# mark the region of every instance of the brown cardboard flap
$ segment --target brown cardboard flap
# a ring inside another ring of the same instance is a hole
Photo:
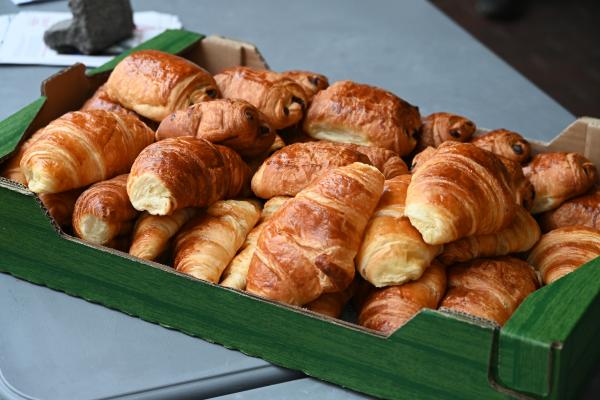
[[[536,142],[532,141],[532,146],[535,153],[552,151],[571,152],[576,152],[582,154],[596,165],[600,167],[600,119],[588,117],[581,117],[567,127],[557,136],[548,143]]]
[[[268,69],[268,65],[256,47],[252,44],[219,36],[213,35],[207,37],[200,42],[199,45],[194,47],[188,57],[206,69],[212,74],[216,74],[226,68],[242,65],[258,69]]]

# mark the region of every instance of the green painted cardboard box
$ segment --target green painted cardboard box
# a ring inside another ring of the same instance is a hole
[[[331,320],[296,307],[285,306],[189,277],[160,264],[139,260],[124,253],[85,243],[62,232],[48,215],[37,196],[22,186],[0,177],[0,271],[192,335],[349,388],[383,398],[464,399],[538,398],[559,399],[575,398],[600,359],[600,259],[596,259],[569,275],[529,296],[503,328],[486,321],[442,310],[424,310],[389,337],[340,321]],[[78,109],[107,76],[121,56],[111,62],[87,73],[82,65],[75,65],[43,82],[41,98],[0,123],[0,161],[8,159],[17,146],[39,128],[68,111]],[[213,73],[227,66],[247,65],[259,68],[268,67],[254,46],[218,37],[208,37],[174,29],[140,46],[179,54],[196,62]],[[580,152],[600,166],[600,120],[583,118],[576,121],[549,144],[533,144],[537,152],[546,149]]]

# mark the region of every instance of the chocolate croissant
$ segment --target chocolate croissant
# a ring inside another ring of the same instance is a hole
[[[464,263],[454,265],[448,269],[448,291],[439,306],[493,321],[502,326],[507,321],[524,299],[538,287],[538,281],[534,270],[527,262],[511,257],[500,257],[491,259],[477,259]]]
[[[529,158],[531,154],[531,147],[528,141],[524,139],[521,135],[515,132],[503,129],[497,129],[476,137],[471,140],[471,143],[481,148],[492,152],[497,155],[501,156],[520,163],[526,162]]]
[[[408,174],[408,168],[404,161],[393,151],[378,147],[349,144],[350,147],[367,156],[372,164],[383,173],[386,179],[390,179],[400,175]]]
[[[572,272],[584,264],[600,255],[600,231],[588,227],[575,225],[555,229],[543,235],[540,240],[530,253],[527,261],[539,271],[544,284],[549,284],[566,275]]]
[[[595,166],[583,156],[577,153],[553,152],[549,153],[541,153],[535,156],[530,163],[523,168],[524,174],[532,184],[535,190],[535,198],[531,212],[534,214],[555,209],[568,199],[578,196],[586,192],[598,182],[598,172]]]
[[[547,232],[557,228],[576,225],[581,225],[600,230],[600,188],[596,188],[587,194],[577,197],[567,201],[554,210],[548,211],[540,215],[539,221],[543,232]]]
[[[214,79],[207,71],[195,64],[183,58],[170,54],[154,50],[142,50],[131,54],[118,63],[110,75],[105,86],[109,98],[140,115],[157,122],[161,121],[173,111],[184,109],[193,104],[219,97],[219,91]]]
[[[70,112],[53,121],[42,130],[39,138],[26,149],[19,165],[31,191],[38,193],[56,193],[78,188],[128,172],[136,157],[143,149],[154,141],[154,133],[136,117],[99,110],[83,112]]]
[[[367,226],[361,246],[356,258],[356,267],[361,276],[376,287],[402,284],[408,281],[420,278],[423,273],[433,260],[442,250],[442,246],[425,244],[421,235],[412,225],[404,213],[406,194],[412,175],[403,175],[385,181],[383,193],[376,209]]]
[[[315,94],[320,91],[325,89],[329,86],[329,82],[326,76],[316,73],[308,71],[291,70],[282,72],[281,76],[291,79],[300,85],[304,90],[308,104],[311,102]]]
[[[421,120],[418,108],[413,106],[391,93],[379,88],[350,81],[338,81],[325,90],[318,92],[309,108],[303,124],[304,131],[310,136],[316,139],[380,147],[394,151],[400,156],[406,156],[415,148],[417,136],[421,127]]]
[[[269,149],[275,138],[275,131],[262,121],[259,113],[255,107],[243,100],[231,99],[220,99],[212,101],[195,104],[184,110],[175,111],[162,121],[156,132],[156,140],[162,140],[170,137],[191,136],[206,140],[215,144],[220,144],[231,148],[244,157],[250,157],[260,155]]]
[[[358,250],[366,224],[376,205],[383,189],[384,176],[375,168],[362,163],[355,163],[331,170],[290,200],[273,216],[260,233],[255,252],[250,265],[247,280],[247,291],[266,298],[294,305],[304,305],[316,299],[324,293],[338,292],[347,288],[354,278],[355,269],[353,260]]]
[[[459,115],[443,112],[437,112],[429,115],[423,119],[423,123],[417,146],[417,151],[421,151],[430,146],[436,148],[445,141],[468,142],[476,130],[476,126],[471,120]]]
[[[291,198],[289,197],[279,196],[272,198],[265,203],[259,220],[257,224],[248,234],[242,246],[237,254],[232,260],[224,271],[223,270],[221,285],[226,287],[233,288],[240,290],[245,290],[249,266],[256,247],[257,240],[266,223],[274,214],[278,210]]]
[[[194,208],[184,208],[176,211],[171,215],[157,216],[149,214],[145,212],[138,218],[134,228],[133,238],[128,252],[133,256],[148,260],[154,260],[164,253],[168,246],[169,241],[179,230],[185,223],[198,214],[198,209]]]
[[[536,244],[541,235],[540,229],[536,221],[527,210],[522,207],[518,206],[513,220],[508,227],[492,234],[470,236],[444,245],[443,253],[439,256],[439,260],[448,265],[458,262],[462,262],[477,258],[486,257],[500,256],[528,251]]]
[[[275,129],[281,129],[293,125],[302,119],[307,102],[306,95],[303,88],[294,81],[271,71],[260,71],[245,67],[235,67],[226,69],[214,77],[224,98],[233,98],[245,100],[257,108],[264,116],[268,124]]]
[[[446,271],[442,265],[435,261],[425,270],[423,275],[417,280],[400,285],[371,290],[362,304],[358,319],[358,323],[362,326],[388,334],[402,326],[423,308],[436,309],[446,289]]]
[[[515,203],[530,211],[534,204],[535,192],[533,185],[525,176],[523,172],[523,169],[519,163],[515,161],[502,157],[498,157],[505,167],[510,177],[511,183],[515,197]]]
[[[187,227],[176,237],[174,253],[175,257],[173,266],[178,271],[214,283],[218,283],[222,273],[243,243],[247,235],[259,219],[260,208],[257,202],[244,200],[224,200],[214,204],[207,209],[206,214],[196,218],[188,223]]]
[[[237,153],[226,147],[212,144],[206,140],[189,137],[179,137],[162,140],[151,145],[142,151],[132,166],[127,185],[127,191],[132,204],[137,210],[146,211],[153,215],[168,215],[179,209],[190,207],[203,207],[214,203],[219,200],[236,197],[247,183],[249,169]]]
[[[358,151],[343,145],[324,141],[318,142],[297,143],[287,146],[271,155],[260,167],[253,177],[251,183],[253,193],[258,197],[267,199],[277,196],[294,196],[329,170],[337,167],[351,164],[355,162],[370,163],[369,158]]]
[[[73,228],[78,237],[95,244],[106,244],[116,237],[130,232],[138,213],[130,204],[126,191],[127,173],[108,180],[96,183],[82,193],[76,201],[73,213]]]
[[[500,160],[493,154],[468,143],[444,142],[438,148],[433,156],[415,171],[407,192],[405,213],[414,227],[421,233],[425,242],[429,244],[442,244],[451,242],[467,236],[488,234],[496,232],[508,226],[514,217],[516,205],[510,178],[506,169]]]

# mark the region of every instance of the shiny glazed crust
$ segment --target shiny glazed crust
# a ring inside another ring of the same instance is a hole
[[[338,81],[325,90],[318,92],[309,108],[303,126],[304,131],[310,136],[316,139],[380,147],[396,152],[400,156],[406,156],[414,149],[421,125],[420,115],[418,109],[391,93],[379,88],[350,81]]]
[[[600,230],[600,187],[586,194],[567,201],[554,210],[543,213],[539,218],[541,227],[543,232],[547,232],[557,228],[576,225],[581,225]]]
[[[523,300],[539,286],[534,269],[526,262],[512,257],[499,257],[491,259],[477,259],[464,263],[454,265],[448,269],[448,290],[440,306],[453,310],[473,315],[477,317],[494,321],[502,326],[510,317]]]
[[[471,140],[471,143],[481,148],[492,152],[495,154],[517,162],[522,164],[528,160],[531,154],[531,148],[529,142],[518,133],[504,129],[497,129],[476,137]]]
[[[215,81],[209,73],[195,64],[183,58],[170,54],[154,50],[142,50],[131,54],[121,61],[112,72],[105,86],[109,98],[145,117],[154,121],[159,122],[175,110],[185,109],[190,105],[219,97],[219,92]]]
[[[256,295],[294,305],[304,305],[318,298],[321,294],[342,291],[352,282],[355,273],[354,258],[358,250],[364,229],[378,201],[383,189],[384,176],[375,168],[362,163],[354,163],[330,171],[290,200],[273,216],[260,233],[256,249],[249,268],[246,290]]]
[[[70,112],[53,121],[41,131],[39,139],[27,147],[20,162],[20,166],[31,191],[38,193],[56,193],[78,188],[128,172],[135,159],[142,150],[154,141],[154,133],[136,117],[99,110],[81,112]]]
[[[477,129],[475,124],[470,120],[465,117],[459,115],[443,112],[437,112],[429,115],[423,119],[423,123],[416,151],[420,151],[430,146],[436,148],[445,141],[467,142]]]

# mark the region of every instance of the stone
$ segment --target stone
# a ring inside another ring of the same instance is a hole
[[[131,36],[135,27],[133,20],[133,12],[129,0],[69,0],[69,6],[73,15],[73,19],[59,22],[48,29],[44,35],[44,41],[51,48],[61,53],[72,53],[79,52],[85,54],[97,54],[114,44]]]

